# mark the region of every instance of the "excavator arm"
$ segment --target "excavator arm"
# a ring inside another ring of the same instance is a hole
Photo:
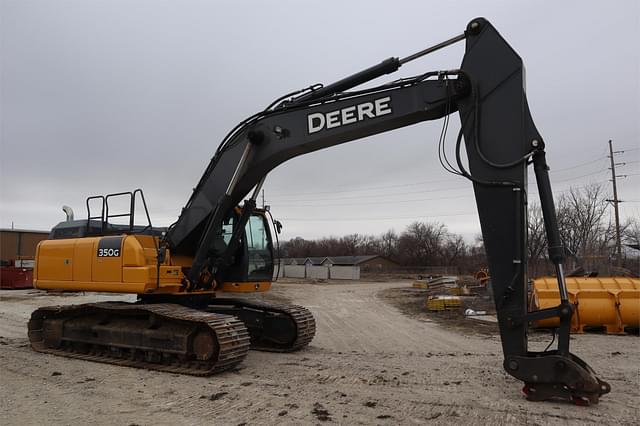
[[[536,400],[561,399],[582,403],[596,403],[601,395],[610,391],[609,385],[598,379],[587,364],[569,352],[569,328],[573,308],[569,302],[562,268],[563,250],[559,236],[544,149],[545,145],[531,118],[526,98],[523,61],[486,19],[478,18],[470,22],[463,34],[404,59],[391,58],[375,66],[326,87],[312,87],[300,93],[286,96],[238,125],[221,144],[177,221],[169,230],[163,242],[175,253],[193,256],[188,285],[191,290],[211,288],[227,266],[268,172],[291,158],[336,145],[424,121],[438,119],[459,111],[462,127],[456,145],[457,163],[461,175],[473,182],[485,247],[492,275],[493,289],[507,372],[524,382],[527,398]],[[556,265],[561,304],[554,308],[533,312],[527,310],[526,232],[527,214],[527,168],[532,162],[534,168],[548,235],[550,260]],[[459,70],[431,72],[362,91],[345,91],[369,80],[394,71],[406,62],[461,40],[466,40],[466,52]],[[538,352],[528,351],[527,332],[529,322],[558,316],[560,323],[557,349]],[[225,243],[221,232],[223,220],[252,190],[230,240]],[[464,166],[460,153],[463,138],[469,166]]]
[[[447,82],[428,78],[437,77],[439,73],[431,73],[424,76],[357,93],[339,93],[317,102],[312,100],[295,102],[273,110],[265,111],[242,128],[219,149],[183,211],[179,219],[170,229],[166,237],[174,252],[197,255],[211,247],[211,241],[222,219],[248,192],[262,181],[268,172],[280,164],[294,157],[364,137],[427,120],[434,120],[456,111],[456,101],[468,95],[469,85],[462,78]],[[212,233],[208,233],[203,227],[207,222],[212,224]]]

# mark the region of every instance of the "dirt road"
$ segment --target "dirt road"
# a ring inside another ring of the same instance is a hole
[[[51,296],[33,291],[0,291],[0,418],[3,425],[88,423],[116,425],[187,424],[319,424],[323,423],[366,424],[638,424],[640,417],[640,339],[636,336],[579,335],[572,339],[573,350],[588,361],[614,389],[597,406],[584,408],[565,404],[527,402],[520,394],[521,384],[503,372],[500,343],[498,336],[463,333],[448,330],[428,320],[409,318],[383,299],[381,290],[409,285],[405,283],[310,284],[278,283],[269,297],[283,298],[309,307],[317,318],[318,332],[310,347],[293,354],[251,352],[238,370],[207,378],[197,378],[66,359],[32,352],[27,344],[25,324],[31,311],[38,306],[75,303],[115,298],[102,295]],[[546,336],[533,336],[539,346],[547,342]]]

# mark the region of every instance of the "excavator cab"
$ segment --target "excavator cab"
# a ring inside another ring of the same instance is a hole
[[[247,220],[240,241],[229,266],[221,274],[221,282],[262,282],[271,281],[274,273],[274,250],[273,239],[269,220],[264,209],[255,209]],[[226,246],[231,242],[235,226],[240,219],[241,209],[237,208],[223,221],[222,230],[222,238]]]

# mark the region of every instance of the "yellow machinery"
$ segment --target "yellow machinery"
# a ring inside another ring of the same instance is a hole
[[[626,327],[636,328],[640,327],[640,278],[614,277],[590,278],[570,277],[566,279],[570,302],[575,306],[571,326],[571,332],[582,333],[586,327],[604,327],[607,333],[614,334],[623,334]],[[532,303],[536,309],[542,309],[557,305],[560,297],[554,276],[536,279],[533,284]],[[546,319],[535,322],[537,327],[557,327],[559,323],[557,319]]]
[[[301,306],[272,304],[253,300],[219,297],[226,293],[263,292],[269,290],[274,272],[272,234],[266,210],[256,208],[249,199],[250,209],[231,208],[218,233],[220,241],[229,243],[234,235],[238,243],[230,244],[233,254],[225,259],[225,271],[202,276],[203,285],[194,289],[186,274],[192,269],[193,257],[187,250],[173,250],[162,240],[168,229],[139,225],[134,224],[136,201],[141,202],[148,219],[148,213],[142,190],[87,198],[88,216],[86,220],[74,220],[71,216],[53,228],[49,239],[37,244],[33,286],[42,290],[107,292],[137,294],[137,303],[108,302],[60,307],[43,307],[34,312],[29,323],[29,337],[33,348],[41,352],[95,361],[195,375],[208,375],[231,368],[241,362],[250,348],[278,352],[294,351],[307,345],[315,336],[315,322],[311,313]],[[129,212],[114,214],[109,201],[124,198],[130,208]],[[91,200],[98,200],[99,214],[92,215]],[[113,219],[127,217],[129,224],[116,224]]]
[[[143,294],[155,291],[166,292],[178,292],[181,286],[182,273],[180,266],[172,266],[170,257],[165,258],[164,264],[156,265],[156,237],[148,235],[135,235],[129,235],[48,240],[39,244],[36,255],[38,260],[35,276],[36,286],[40,289],[48,289],[81,291],[117,292]],[[158,270],[161,276],[158,281]],[[109,248],[104,246],[114,246]]]
[[[419,278],[419,279],[414,280],[413,284],[412,285],[413,288],[424,289],[428,289],[429,287],[428,280]]]
[[[461,304],[459,296],[429,296],[426,301],[426,306],[429,311],[439,311],[456,310],[461,308]]]
[[[87,291],[144,294],[165,294],[180,293],[184,286],[184,277],[182,268],[189,265],[190,259],[179,256],[172,257],[167,249],[163,262],[157,263],[158,238],[150,235],[132,234],[123,234],[116,236],[90,237],[53,240],[45,240],[38,245],[36,255],[38,262],[34,274],[36,288],[50,290]],[[213,290],[238,293],[268,291],[271,286],[269,276],[247,282],[221,282],[214,286]],[[197,294],[214,293],[210,290],[195,293]]]
[[[490,277],[489,272],[487,268],[482,268],[474,274],[474,277],[479,281],[481,285],[486,286],[490,279]]]

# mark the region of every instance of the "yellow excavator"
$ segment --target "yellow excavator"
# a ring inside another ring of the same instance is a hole
[[[568,350],[573,305],[569,301],[563,270],[564,252],[560,241],[543,142],[531,118],[524,88],[523,61],[485,18],[472,19],[463,33],[404,58],[392,58],[329,85],[314,85],[278,98],[266,108],[241,122],[224,138],[176,222],[165,229],[152,227],[142,190],[87,198],[87,219],[64,221],[53,228],[49,239],[38,244],[34,282],[38,289],[130,293],[138,295],[136,303],[106,302],[69,306],[40,308],[33,313],[28,326],[31,345],[37,351],[81,359],[195,375],[207,375],[232,368],[242,361],[248,350],[293,351],[308,345],[315,335],[315,320],[308,310],[299,306],[273,304],[225,296],[234,292],[259,292],[269,290],[274,272],[274,239],[281,225],[264,210],[256,208],[256,199],[270,170],[293,157],[424,121],[445,118],[444,136],[449,115],[459,112],[462,124],[455,146],[456,162],[445,159],[445,168],[473,183],[492,280],[506,371],[525,383],[524,392],[529,400],[561,399],[581,404],[595,403],[611,388],[582,360]],[[526,232],[527,168],[533,163],[547,232],[550,259],[555,265],[560,304],[531,312],[527,310]],[[467,45],[460,69],[428,72],[362,90],[349,90],[373,79],[396,71],[401,65],[462,40]],[[530,322],[556,318],[559,326],[557,348],[538,352],[528,350],[527,331]],[[125,212],[114,209],[114,201],[123,197],[128,207]],[[468,162],[463,164],[461,150],[463,138]],[[143,210],[146,223],[133,223]]]

